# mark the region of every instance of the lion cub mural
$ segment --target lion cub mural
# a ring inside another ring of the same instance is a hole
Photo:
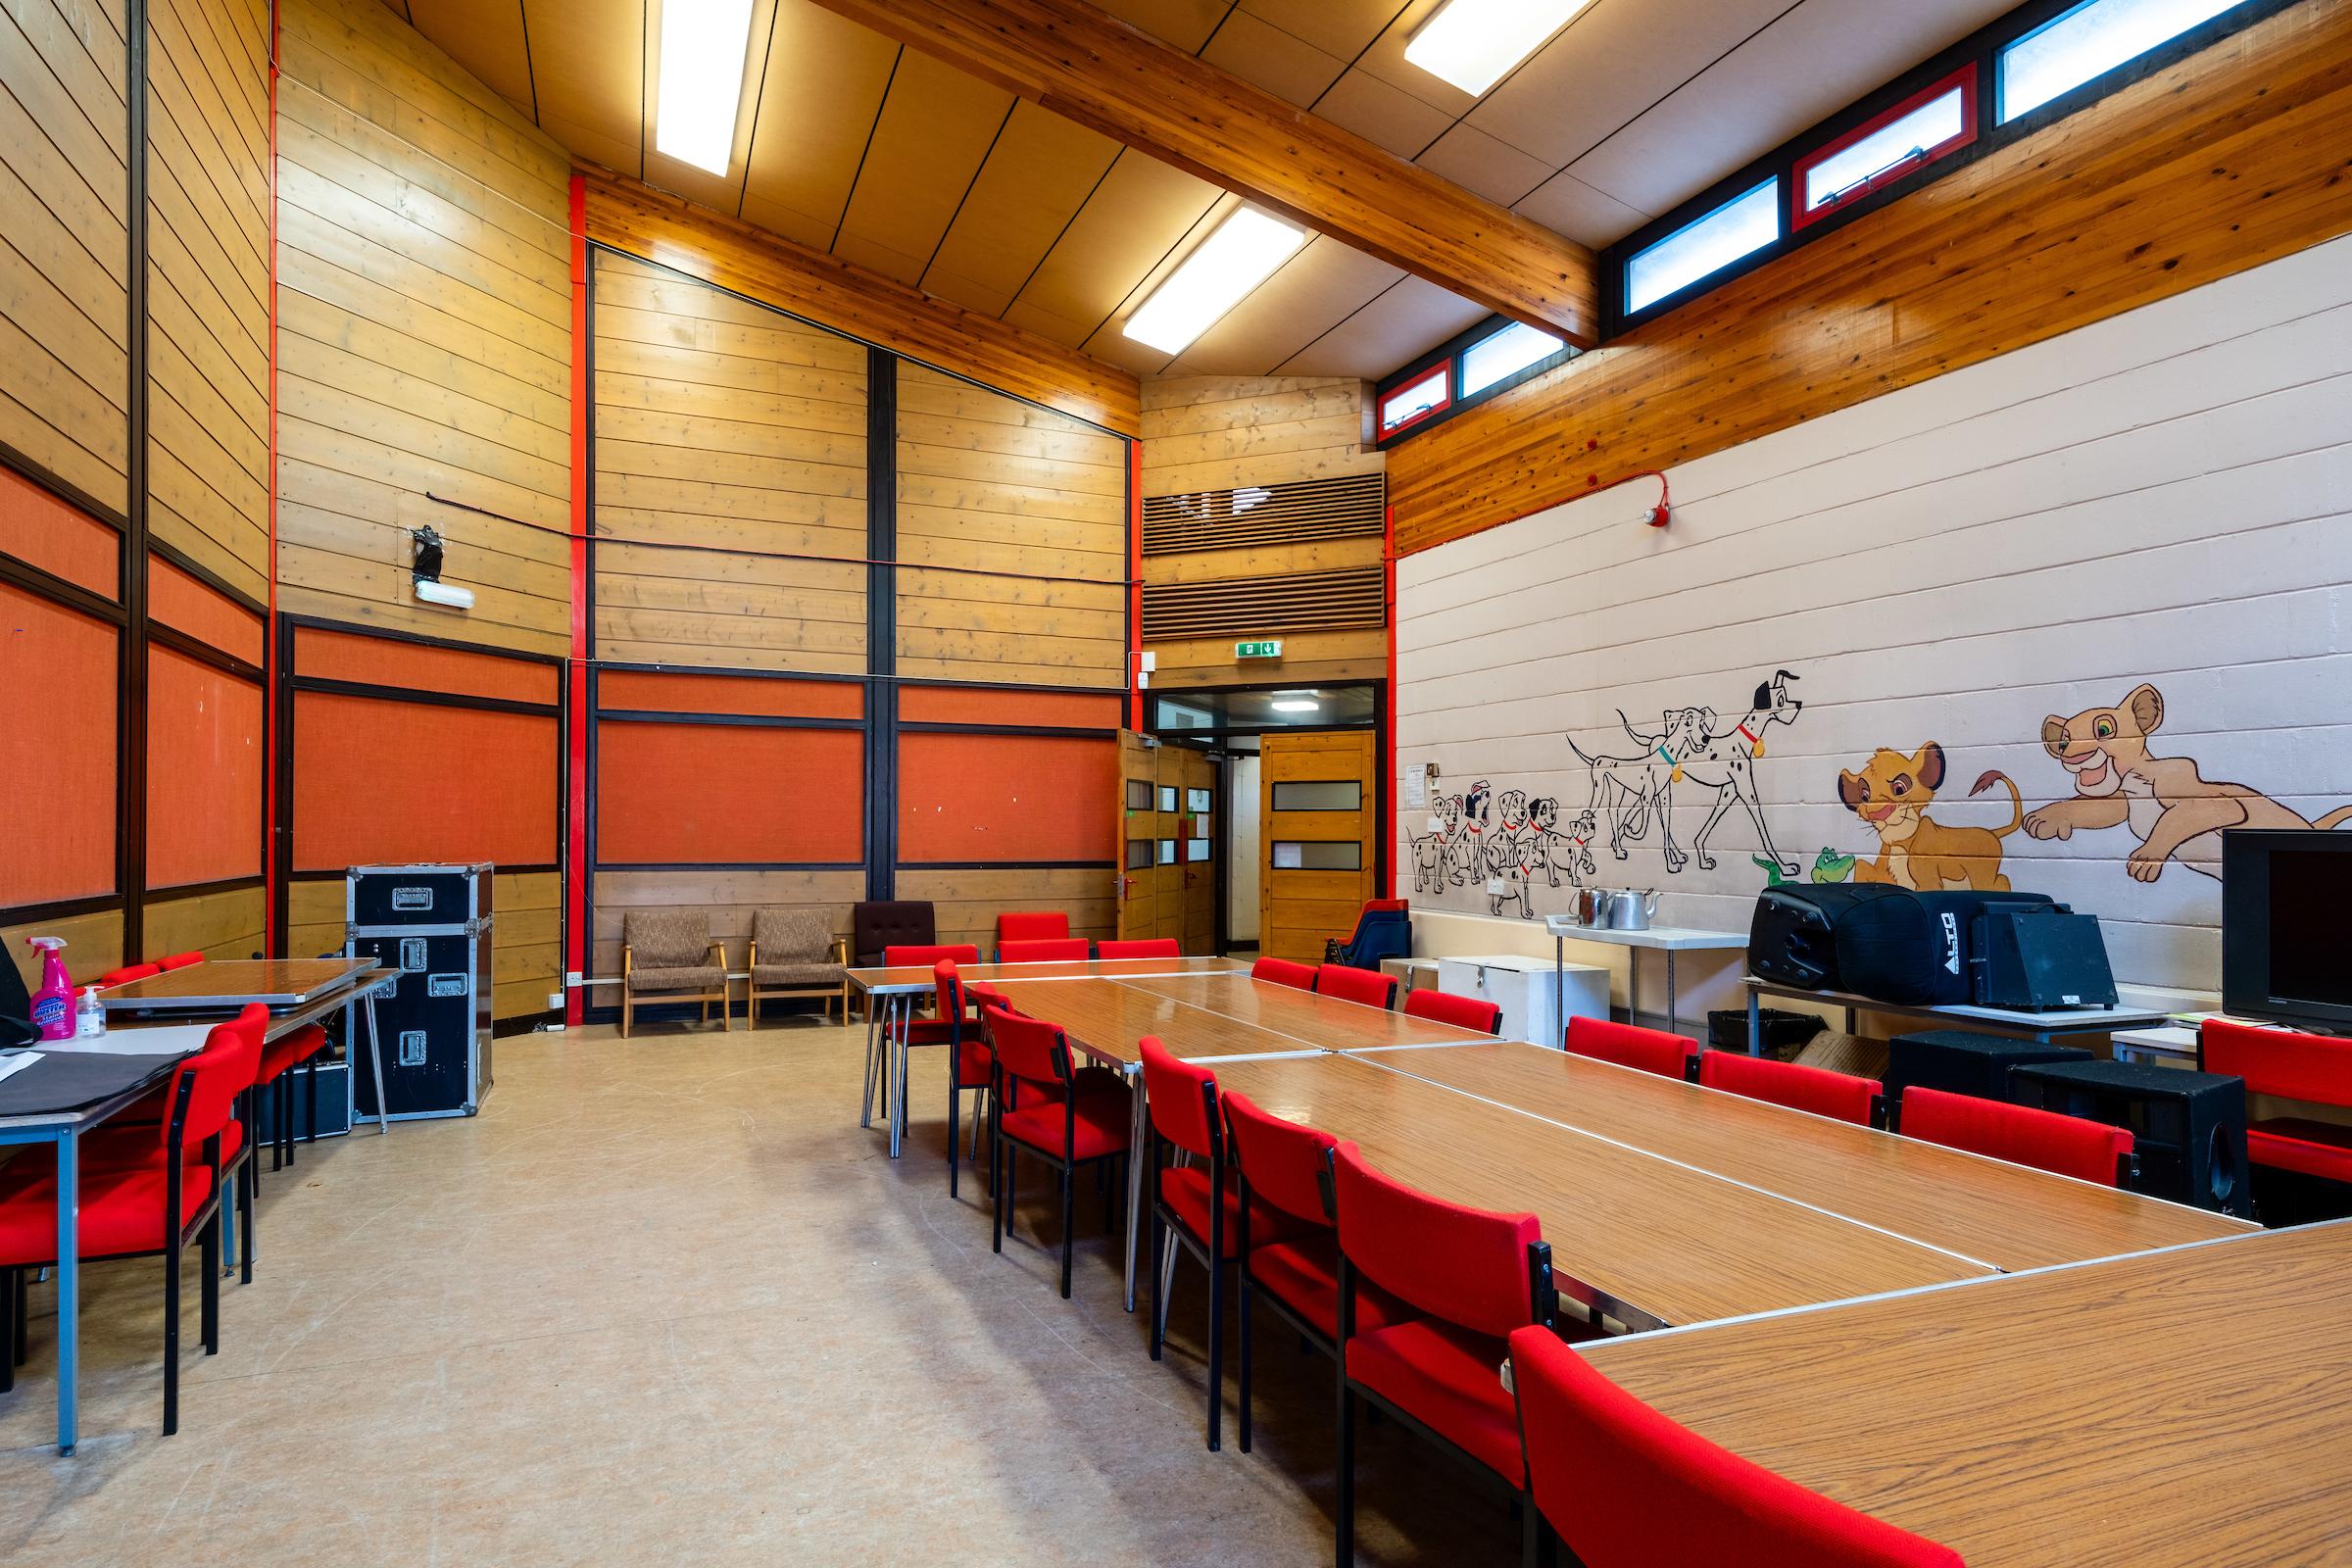
[[[2165,720],[2165,700],[2155,687],[2144,683],[2129,693],[2119,707],[2088,710],[2070,717],[2045,716],[2040,734],[2045,747],[2072,777],[2075,796],[2025,816],[2024,828],[2034,839],[2070,839],[2074,833],[2127,825],[2139,843],[2126,860],[2130,876],[2144,883],[2156,881],[2168,860],[2179,858],[2189,870],[2219,878],[2220,833],[2227,828],[2329,829],[2352,817],[2352,806],[2337,808],[2313,821],[2247,785],[2206,780],[2192,758],[2154,758],[2147,742]],[[2195,858],[2181,854],[2192,845],[2198,846]]]
[[[1878,834],[1881,852],[1875,860],[1856,860],[1853,881],[1895,885],[1914,891],[1971,890],[2008,892],[2010,881],[2001,871],[2002,840],[2027,820],[2017,785],[1999,770],[1984,772],[1969,792],[1973,798],[1998,782],[2007,788],[2012,804],[2011,821],[1999,828],[1957,827],[1934,821],[1926,814],[1946,775],[1946,760],[1940,744],[1930,742],[1912,758],[1891,750],[1878,750],[1860,773],[1840,770],[1838,790],[1841,801]]]

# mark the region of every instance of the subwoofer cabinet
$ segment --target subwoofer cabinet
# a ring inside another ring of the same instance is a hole
[[[2139,1169],[2138,1190],[2149,1195],[2243,1217],[2251,1216],[2245,1087],[2241,1078],[2165,1066],[2103,1060],[2042,1062],[2017,1066],[2009,1077],[2014,1102],[2124,1127],[2132,1133]]]
[[[380,1041],[368,1042],[365,1027],[346,1027],[354,1048],[350,1081],[354,1122],[376,1118],[374,1074],[359,1054],[370,1048],[381,1051],[385,1110],[394,1121],[475,1114],[492,1082],[493,868],[489,863],[354,866],[347,876],[347,953],[402,971],[397,987],[374,1004]]]

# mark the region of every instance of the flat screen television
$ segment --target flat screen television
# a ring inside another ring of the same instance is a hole
[[[2321,1033],[2352,1034],[2352,831],[2238,829],[2223,834],[2223,1009],[2231,1016],[2280,1023]]]

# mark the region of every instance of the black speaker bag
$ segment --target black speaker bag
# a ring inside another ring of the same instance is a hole
[[[1758,897],[1750,924],[1749,960],[1751,970],[1763,979],[1806,989],[1844,990],[1838,961],[1837,931],[1842,917],[1859,903],[1900,891],[1883,887],[1791,884],[1765,889]]]
[[[1904,1005],[1937,1005],[1969,1003],[1974,999],[1973,939],[1984,914],[1992,910],[2046,911],[2055,906],[2042,894],[1957,892],[1912,893],[1899,889],[1886,889],[1890,896],[1858,903],[1837,926],[1838,965],[1846,991]]]

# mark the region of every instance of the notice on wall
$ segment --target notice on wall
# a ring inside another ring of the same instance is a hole
[[[1426,808],[1428,794],[1428,770],[1426,762],[1407,765],[1403,782],[1403,807],[1408,809]]]

